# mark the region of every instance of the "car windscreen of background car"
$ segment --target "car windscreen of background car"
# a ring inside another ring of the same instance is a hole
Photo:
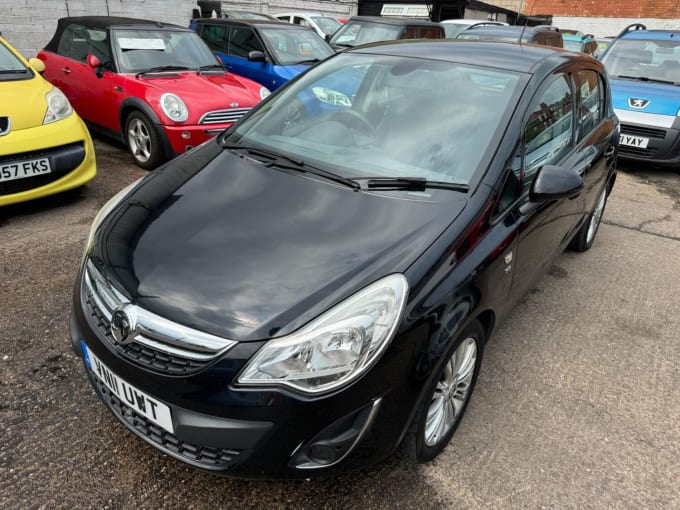
[[[343,53],[310,70],[237,127],[226,142],[267,149],[350,178],[369,177],[422,177],[434,181],[468,184],[483,160],[493,153],[498,131],[504,129],[509,113],[516,103],[520,76],[512,72],[416,58]]]
[[[219,62],[206,45],[195,32],[162,30],[115,30],[113,37],[113,47],[122,73],[135,73],[162,66],[175,66],[196,69],[201,66],[219,64]]]
[[[336,31],[342,26],[336,19],[328,17],[312,17],[312,19],[322,31],[326,34],[332,35]]]
[[[606,53],[602,60],[610,77],[614,78],[621,76],[651,80],[669,81],[675,83],[680,83],[680,41],[668,40],[620,39],[613,43]]]
[[[269,44],[271,50],[282,65],[293,65],[298,63],[322,60],[326,58],[334,53],[330,46],[314,32],[310,30],[295,29],[295,30],[275,28],[264,28],[260,30],[263,37]]]
[[[1,43],[0,44],[0,80],[11,80],[15,78],[17,74],[24,75],[29,71],[20,60]]]
[[[583,51],[583,45],[581,41],[582,40],[569,40],[565,38],[564,37],[563,43],[563,47],[568,50],[573,51],[579,52]]]
[[[353,47],[359,45],[382,41],[386,41],[399,39],[399,36],[403,27],[392,25],[362,21],[353,21],[347,23],[335,33],[331,39],[330,43],[342,46]]]

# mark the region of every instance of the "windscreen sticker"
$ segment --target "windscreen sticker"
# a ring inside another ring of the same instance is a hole
[[[119,38],[118,43],[122,51],[123,50],[165,50],[165,43],[162,39],[138,38]]]

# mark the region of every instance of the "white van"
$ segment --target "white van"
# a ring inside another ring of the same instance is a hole
[[[308,27],[314,30],[324,39],[327,35],[333,35],[342,25],[337,19],[326,14],[309,12],[284,12],[273,14],[279,20]]]

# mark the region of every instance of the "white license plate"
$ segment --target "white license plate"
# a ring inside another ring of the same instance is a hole
[[[171,414],[170,408],[166,405],[138,389],[121,378],[114,373],[89,350],[84,342],[81,342],[86,364],[96,377],[113,393],[125,404],[141,415],[158,425],[170,433],[174,433],[174,429]]]
[[[641,137],[622,134],[621,133],[619,142],[621,146],[622,145],[639,148],[646,148],[649,142],[648,138]]]
[[[37,159],[25,161],[5,164],[0,164],[0,182],[8,181],[50,173],[51,169],[50,163],[48,158]]]

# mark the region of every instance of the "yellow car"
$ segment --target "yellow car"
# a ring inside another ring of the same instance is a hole
[[[0,36],[0,206],[33,199],[82,186],[96,175],[96,168],[93,144],[87,128],[75,112],[62,92],[42,78],[40,74],[44,69],[43,62],[32,57],[28,62]]]

